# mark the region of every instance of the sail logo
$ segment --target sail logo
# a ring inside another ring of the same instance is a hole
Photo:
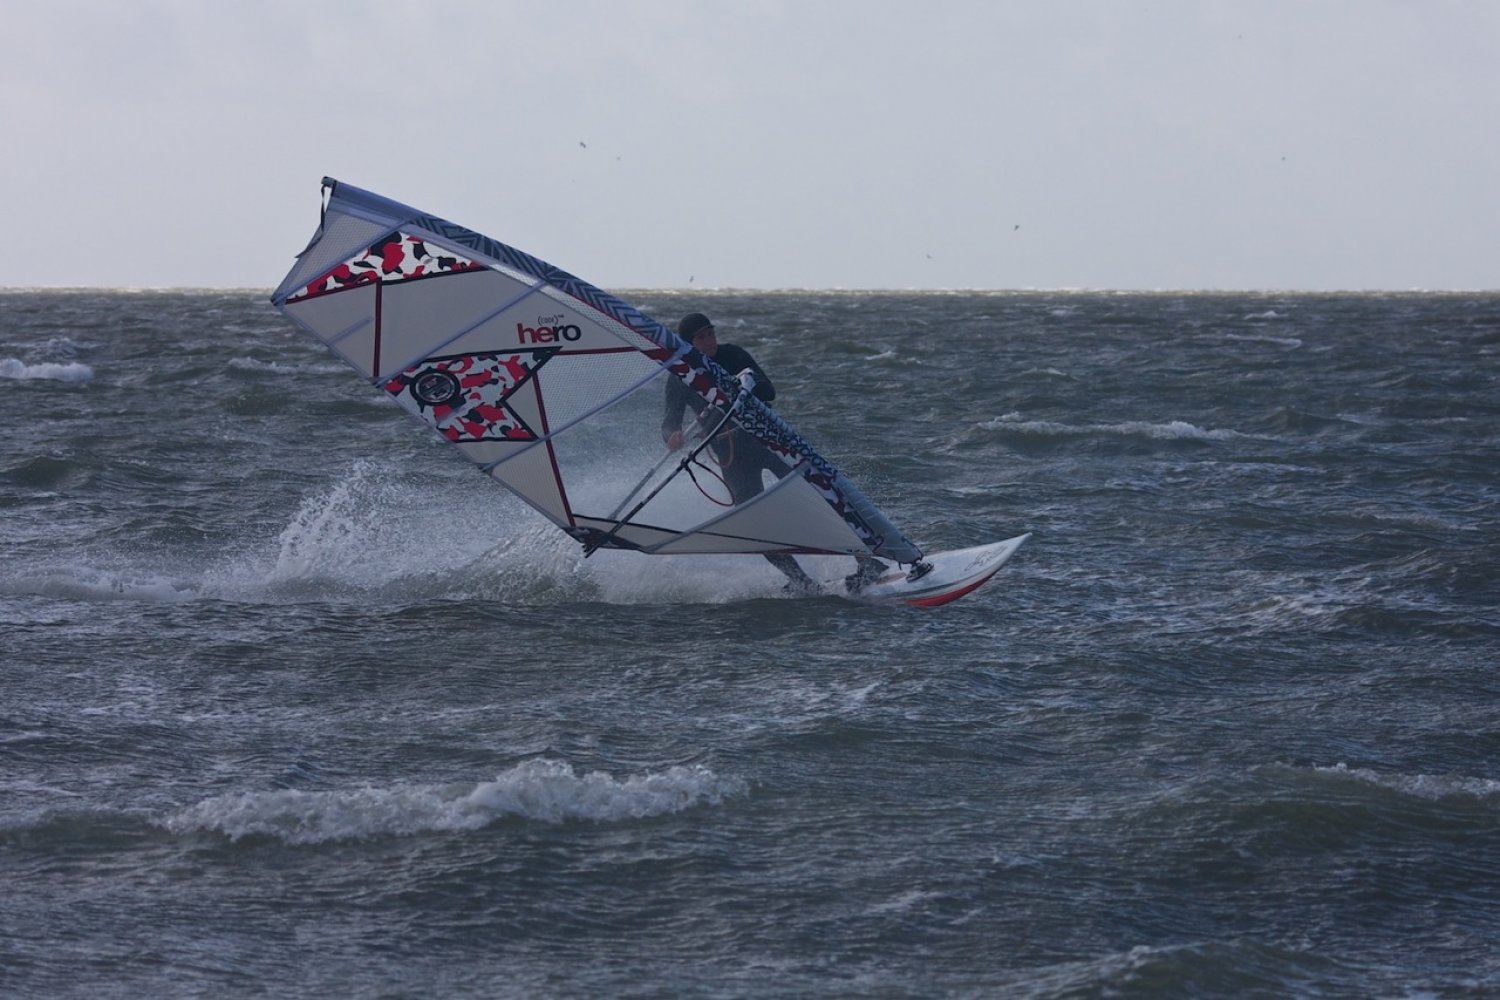
[[[566,319],[565,313],[554,316],[538,316],[536,327],[530,327],[521,322],[517,323],[518,340],[522,344],[553,344],[565,341],[574,342],[581,340],[583,330],[577,325],[562,322]]]
[[[409,410],[418,414],[447,439],[458,444],[488,441],[535,441],[538,435],[511,402],[516,391],[533,379],[537,370],[559,352],[557,348],[430,357],[388,379],[383,388]]]

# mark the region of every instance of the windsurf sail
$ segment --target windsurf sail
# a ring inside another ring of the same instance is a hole
[[[585,546],[632,549],[648,553],[784,553],[874,555],[916,564],[923,554],[842,473],[725,370],[638,309],[570,274],[494,239],[359,188],[324,178],[326,200],[317,232],[271,298],[278,310],[340,357],[386,396],[437,432],[469,460]],[[676,378],[784,462],[789,472],[746,501],[735,504],[722,480],[663,459],[660,430],[665,384]]]

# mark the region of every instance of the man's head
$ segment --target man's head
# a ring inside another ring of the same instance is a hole
[[[696,350],[707,357],[712,358],[716,352],[718,347],[715,330],[711,321],[705,314],[695,312],[687,315],[678,323],[677,333]]]

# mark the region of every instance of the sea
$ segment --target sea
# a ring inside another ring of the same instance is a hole
[[[963,600],[935,609],[783,595],[778,572],[754,556],[591,557],[272,310],[266,289],[237,290],[0,291],[0,988],[3,997],[567,997],[1444,998],[1500,995],[1500,294],[624,291],[622,297],[667,322],[700,309],[777,384],[777,410],[929,552],[1033,533],[1002,573]]]

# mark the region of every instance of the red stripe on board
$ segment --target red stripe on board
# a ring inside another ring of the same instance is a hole
[[[992,573],[983,578],[961,589],[923,598],[906,599],[906,603],[921,607],[936,607],[956,600],[971,592],[984,584],[996,574]]]

